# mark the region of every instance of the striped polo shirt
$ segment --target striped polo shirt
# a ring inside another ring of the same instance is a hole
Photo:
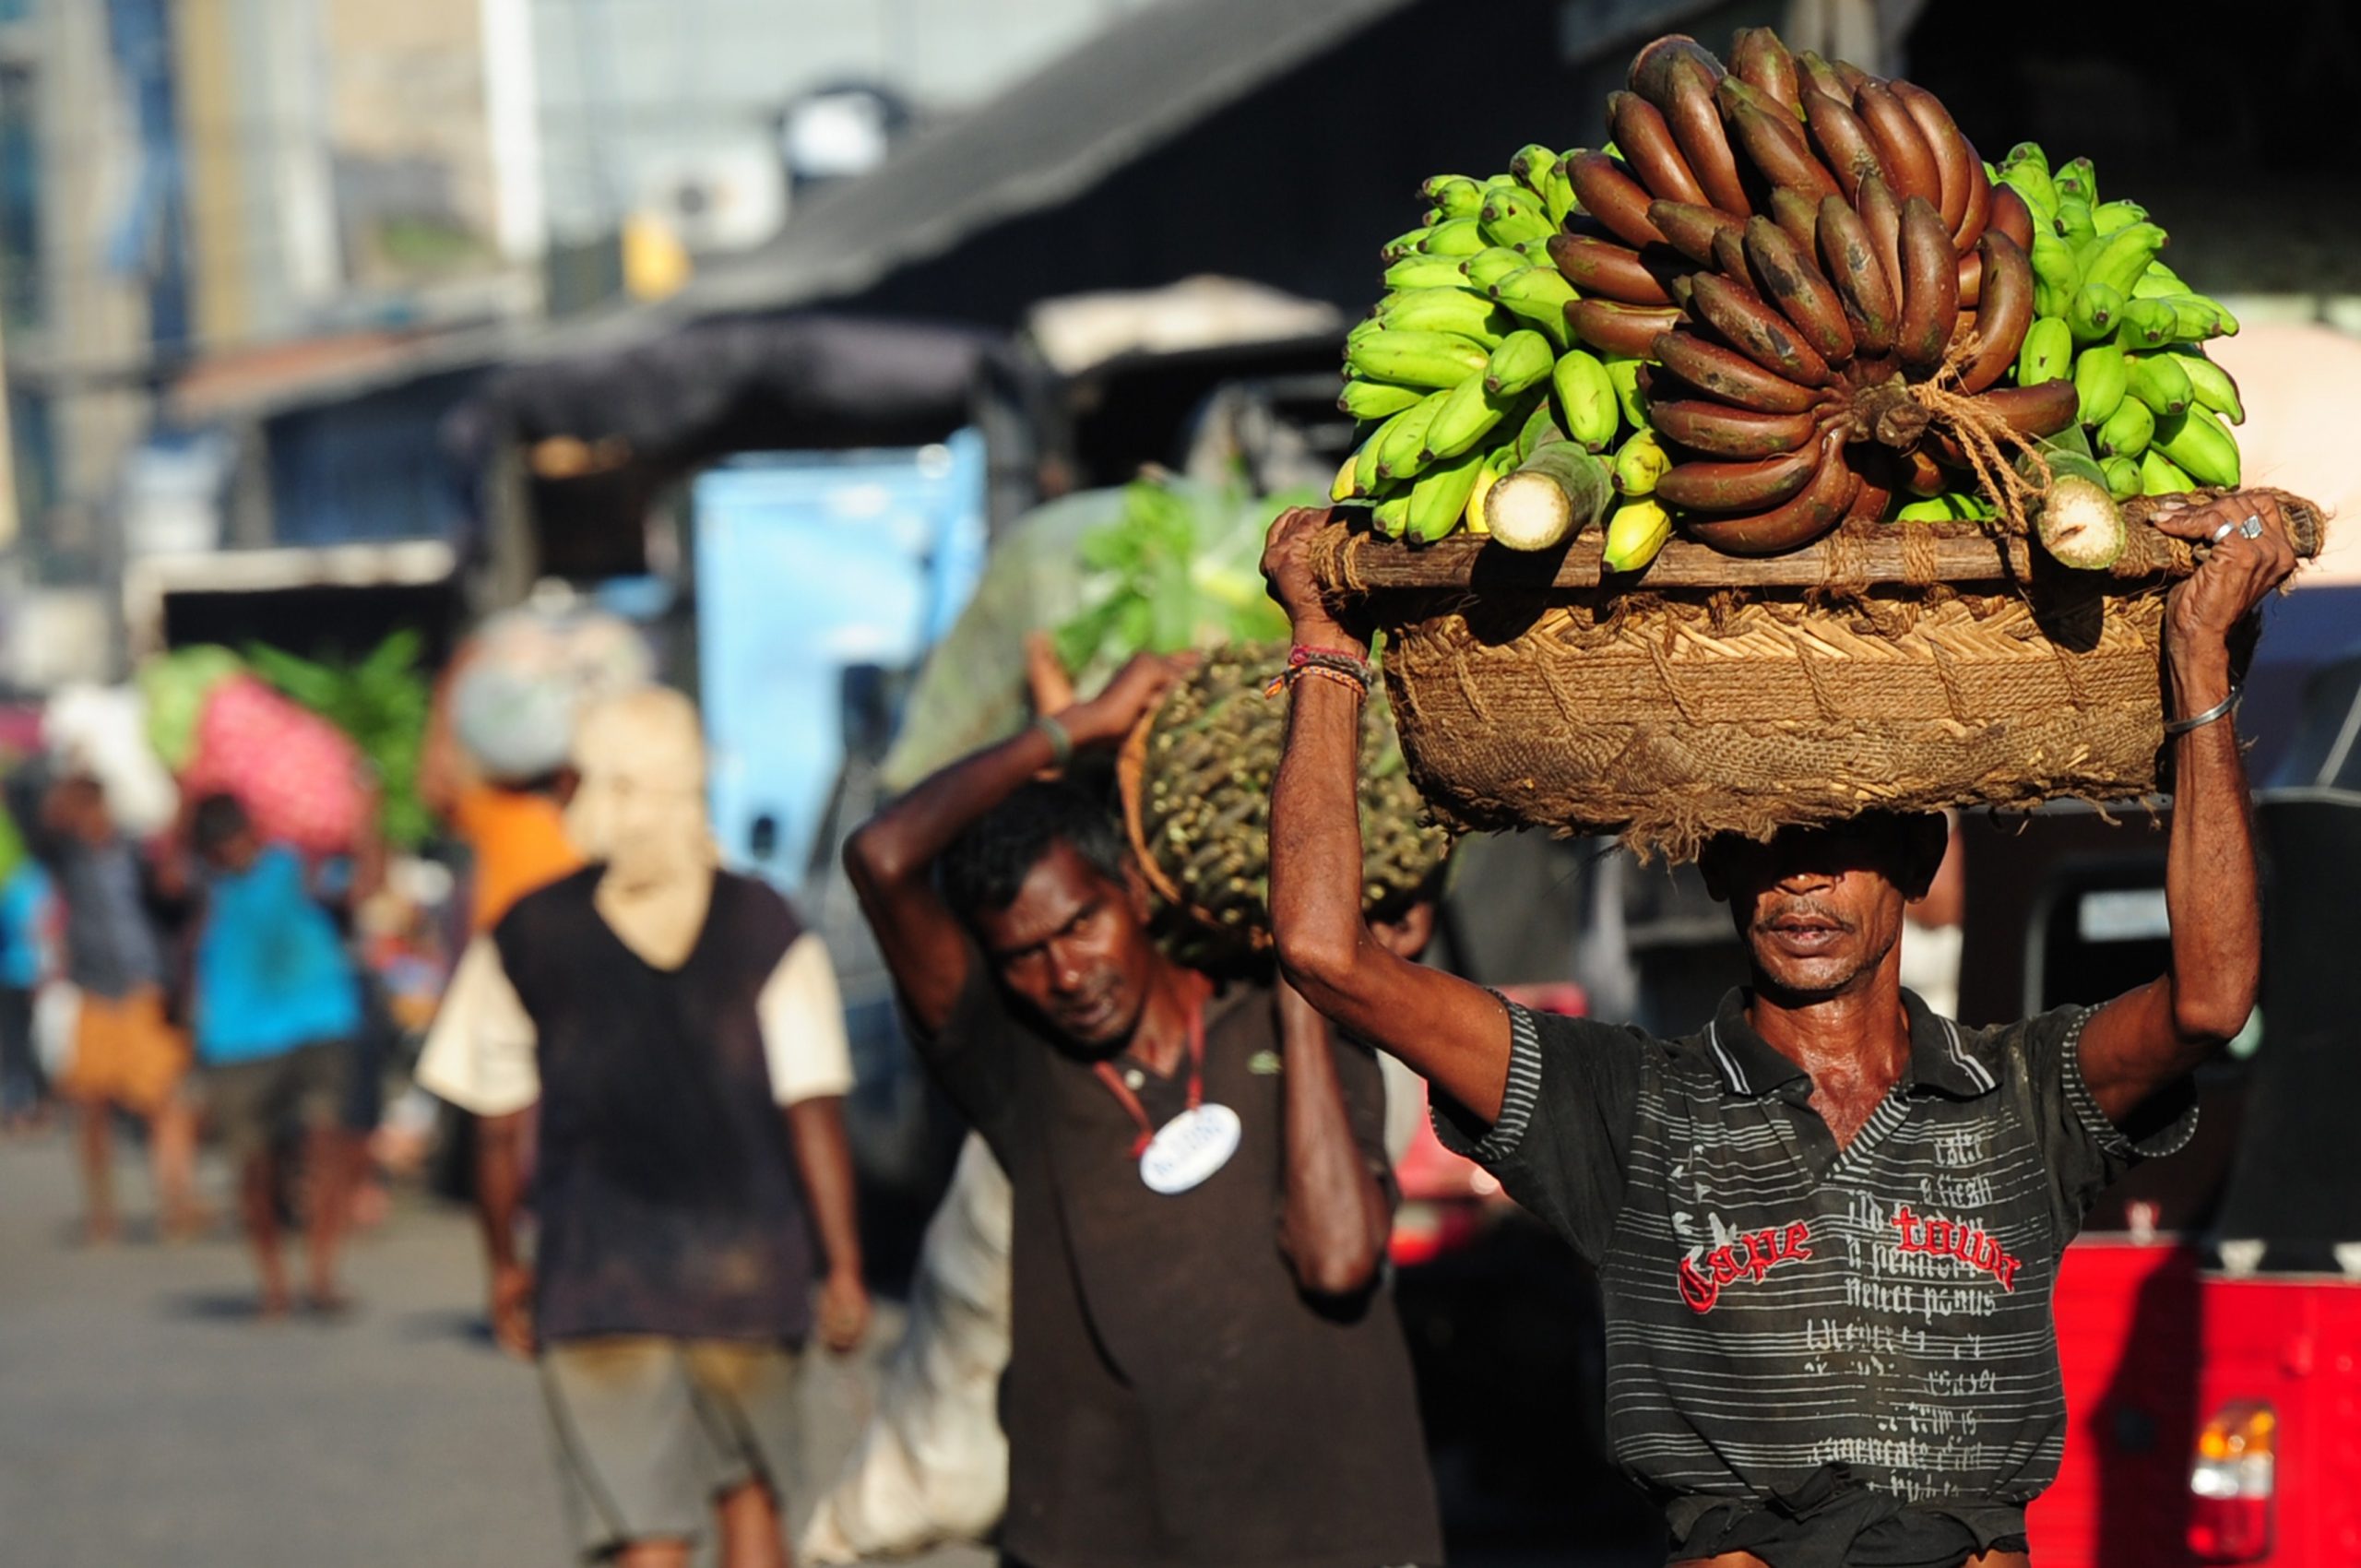
[[[2024,1506],[2056,1477],[2067,1423],[2050,1304],[2059,1256],[2100,1192],[2139,1158],[2177,1150],[2194,1131],[2194,1096],[2170,1107],[2170,1122],[2136,1142],[2104,1116],[2081,1075],[2077,1040],[2091,1010],[2075,1006],[2001,1028],[1972,1030],[1938,1016],[1905,992],[1911,1053],[1899,1082],[1844,1148],[1810,1106],[1810,1078],[1752,1028],[1744,992],[1732,992],[1704,1030],[1682,1039],[1511,1007],[1513,1051],[1501,1115],[1488,1128],[1436,1115],[1445,1143],[1479,1161],[1598,1270],[1605,1300],[1608,1431],[1618,1464],[1667,1508],[1676,1558],[1808,1540],[1841,1562],[1857,1536],[2020,1545]]]

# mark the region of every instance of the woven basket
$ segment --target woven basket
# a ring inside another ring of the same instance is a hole
[[[2066,572],[2023,544],[1974,529],[1878,526],[1784,556],[1750,562],[1676,540],[1636,585],[1600,584],[1596,535],[1555,555],[1520,556],[1464,536],[1418,552],[1339,524],[1316,540],[1313,565],[1326,588],[1387,631],[1385,675],[1410,768],[1438,814],[1456,826],[1619,835],[1639,851],[1685,859],[1721,832],[1763,838],[1781,826],[1837,821],[1867,810],[2025,804],[2064,796],[2112,802],[2153,794],[2162,780],[2160,652],[2165,589],[2203,554],[2146,526],[2150,505],[2132,504],[2133,542],[2111,574]],[[2308,502],[2279,496],[2306,555],[2319,549],[2320,516]]]

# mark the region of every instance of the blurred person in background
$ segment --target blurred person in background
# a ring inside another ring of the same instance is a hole
[[[1965,881],[1959,814],[1953,809],[1943,814],[1949,833],[1941,863],[1923,897],[1906,906],[1900,943],[1902,984],[1918,996],[1940,1016],[1956,1018],[1964,934]]]
[[[1001,1408],[1011,1450],[1003,1561],[1033,1568],[1340,1568],[1441,1562],[1442,1544],[1406,1350],[1382,1268],[1392,1210],[1381,1072],[1370,1051],[1335,1040],[1299,996],[1259,983],[1216,984],[1165,956],[1150,933],[1148,900],[1109,804],[1069,783],[1037,779],[1083,752],[1111,750],[1160,699],[1180,666],[1142,658],[1101,693],[936,773],[852,836],[846,865],[893,973],[921,1058],[1007,1170],[1014,1190],[1012,1347]]]
[[[119,1231],[113,1190],[111,1117],[119,1109],[146,1123],[162,1232],[171,1239],[190,1236],[204,1224],[195,1199],[196,1115],[181,1090],[191,1063],[187,1041],[167,1014],[163,949],[152,919],[149,886],[141,857],[132,842],[117,829],[98,780],[72,774],[56,781],[46,793],[32,846],[54,877],[64,907],[65,976],[80,993],[71,1061],[54,1084],[59,1096],[76,1107],[86,1194],[86,1231],[92,1242],[112,1241]]]
[[[356,1037],[363,1025],[360,980],[334,921],[307,883],[305,866],[292,848],[265,843],[236,798],[216,793],[195,803],[186,834],[203,872],[201,915],[195,952],[192,1013],[204,1099],[237,1177],[240,1213],[259,1269],[262,1316],[283,1316],[291,1301],[280,1244],[281,1137],[289,1124],[300,1127],[307,1185],[302,1204],[306,1224],[307,1306],[322,1314],[340,1312],[347,1304],[336,1283],[335,1261],[360,1158],[360,1142],[345,1124]]]
[[[478,938],[491,932],[518,898],[579,871],[586,862],[566,826],[564,806],[575,780],[566,759],[576,696],[555,676],[540,682],[504,681],[488,666],[484,638],[481,634],[459,647],[436,687],[421,753],[416,786],[421,801],[467,850],[468,935]],[[398,1170],[422,1165],[434,1146],[438,1116],[433,1099],[414,1087],[386,1118],[374,1146],[389,1167]],[[476,1125],[462,1112],[440,1117],[448,1129],[438,1182],[455,1196],[465,1196]],[[476,719],[487,688],[507,700],[469,729],[499,741],[506,772],[475,754],[462,732],[462,698],[468,698],[468,718]],[[516,1125],[525,1168],[531,1167],[533,1131],[529,1113]]]
[[[39,861],[27,854],[0,885],[0,1132],[28,1132],[47,1124],[50,1087],[34,1041],[34,1002],[40,987],[56,970],[58,906],[53,879]]]
[[[472,643],[458,653],[438,685],[421,754],[418,785],[421,799],[467,848],[470,858],[470,931],[478,934],[490,932],[518,897],[581,869],[585,860],[567,833],[564,806],[572,781],[561,757],[528,777],[493,778],[461,742],[457,711],[458,696],[479,651]],[[567,736],[561,730],[556,742],[561,751]]]
[[[718,1518],[721,1562],[731,1568],[785,1564],[784,1491],[797,1414],[791,1391],[800,1350],[813,1331],[833,1352],[850,1351],[865,1336],[869,1315],[840,1100],[853,1075],[829,955],[767,885],[719,870],[705,802],[704,751],[695,708],[676,693],[652,688],[598,703],[578,727],[568,826],[595,863],[523,897],[464,956],[420,1062],[419,1083],[480,1117],[477,1192],[490,1262],[492,1324],[503,1348],[538,1360],[559,1467],[585,1558],[653,1568],[682,1564]],[[540,1137],[533,1185],[537,1255],[527,1264],[516,1242],[521,1116],[538,1104]],[[813,1312],[814,1241],[826,1265]]]

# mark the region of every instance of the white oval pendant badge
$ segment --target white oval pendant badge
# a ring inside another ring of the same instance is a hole
[[[1180,1112],[1154,1135],[1140,1158],[1141,1176],[1147,1188],[1160,1194],[1174,1195],[1195,1188],[1222,1168],[1239,1148],[1243,1128],[1236,1111],[1223,1104],[1208,1103]]]

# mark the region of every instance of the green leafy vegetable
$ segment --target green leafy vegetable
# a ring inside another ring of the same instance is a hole
[[[1310,494],[1252,497],[1241,491],[1212,493],[1145,479],[1125,488],[1121,514],[1084,536],[1077,552],[1086,576],[1086,606],[1058,626],[1052,636],[1059,658],[1086,690],[1139,652],[1170,652],[1214,644],[1285,638],[1287,619],[1267,596],[1258,569],[1265,526],[1280,508],[1311,502]]]

